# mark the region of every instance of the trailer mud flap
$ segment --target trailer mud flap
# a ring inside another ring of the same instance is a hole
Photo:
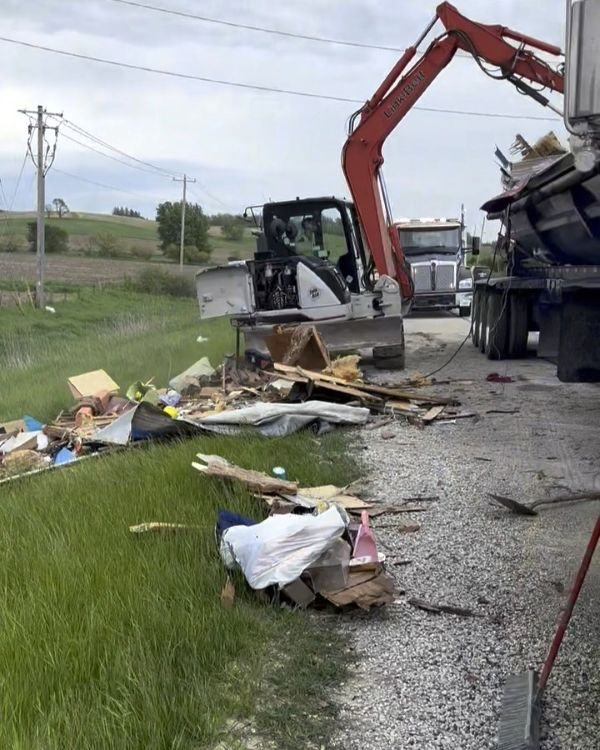
[[[557,373],[560,380],[564,382],[600,382],[600,296],[597,288],[563,289],[563,299]]]

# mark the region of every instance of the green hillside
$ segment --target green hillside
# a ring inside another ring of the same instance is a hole
[[[114,238],[119,257],[128,258],[163,259],[159,244],[156,221],[150,220],[102,214],[74,212],[65,217],[46,217],[47,225],[60,227],[69,233],[69,253],[74,255],[95,254],[95,244],[99,236]],[[253,254],[255,244],[250,229],[246,229],[243,238],[238,241],[227,240],[222,237],[220,227],[212,226],[209,231],[213,262],[223,262],[230,258],[248,258]],[[6,248],[2,247],[7,238],[15,239],[20,250],[27,251],[27,225],[36,219],[35,212],[0,212],[0,251]]]

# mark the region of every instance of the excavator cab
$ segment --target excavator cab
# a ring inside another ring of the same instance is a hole
[[[352,203],[334,198],[299,199],[285,202],[268,203],[263,206],[261,223],[262,231],[257,239],[255,264],[286,258],[288,263],[305,264],[316,272],[334,288],[345,286],[352,293],[360,293],[365,287],[365,269],[367,265],[365,253],[356,213]]]

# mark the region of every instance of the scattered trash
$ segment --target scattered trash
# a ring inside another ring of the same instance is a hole
[[[361,358],[357,355],[349,355],[336,358],[330,365],[323,370],[324,374],[331,375],[347,382],[362,380],[362,374],[358,367],[358,363]]]
[[[215,371],[207,357],[203,357],[181,373],[170,380],[168,384],[170,388],[180,393],[184,393],[186,388],[192,386],[197,386],[199,382],[211,380],[209,379],[215,375]]]
[[[199,335],[196,340],[197,343],[205,343],[209,341],[209,339],[208,338],[201,335]]]
[[[62,465],[70,462],[76,460],[76,456],[74,452],[65,447],[64,447],[55,455],[54,460],[54,465]]]
[[[286,480],[287,476],[285,468],[277,466],[272,469],[272,475],[279,479]]]
[[[53,314],[57,313],[56,312],[56,310],[54,307],[46,305],[44,308],[44,310]]]
[[[222,543],[226,545],[242,571],[252,589],[262,589],[275,584],[284,585],[290,583],[296,579],[319,558],[332,542],[340,538],[345,528],[344,522],[337,508],[333,507],[315,516],[311,514],[298,515],[289,513],[274,515],[253,526],[232,526],[223,533]]]
[[[324,343],[322,337],[314,325],[275,326],[272,334],[264,340],[274,361],[289,365],[297,365],[311,369],[320,370],[329,367],[331,363],[328,350]]]
[[[150,533],[173,532],[184,530],[189,530],[198,528],[198,527],[181,524],[161,522],[150,522],[129,526],[129,532],[136,534]]]
[[[378,553],[375,539],[372,531],[369,525],[369,519],[368,510],[361,511],[361,523],[358,530],[353,550],[353,558],[360,558],[370,562],[378,562]]]
[[[220,456],[212,455],[197,454],[198,462],[193,462],[192,467],[203,474],[228,479],[236,480],[246,485],[248,489],[266,493],[295,493],[298,487],[297,483],[273,477],[261,472],[241,468],[230,463]]]
[[[514,379],[510,376],[502,375],[496,372],[492,372],[487,375],[486,380],[493,383],[513,383]]]
[[[67,383],[70,390],[74,398],[78,400],[88,396],[92,396],[100,392],[105,391],[116,394],[119,390],[118,384],[103,370],[97,370],[68,378]]]

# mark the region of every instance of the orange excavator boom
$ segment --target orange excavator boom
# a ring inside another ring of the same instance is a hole
[[[539,89],[545,88],[562,93],[564,84],[562,72],[554,69],[531,50],[536,50],[556,56],[561,54],[560,48],[499,25],[480,24],[465,17],[450,3],[444,2],[437,7],[435,16],[415,44],[407,49],[368,101],[351,117],[348,137],[343,149],[342,164],[373,264],[380,275],[385,274],[398,280],[403,299],[409,301],[413,294],[412,278],[393,224],[391,211],[381,176],[383,162],[382,149],[387,138],[459,50],[470,53],[485,73],[491,77],[511,82],[519,91],[554,109]],[[418,61],[411,65],[420,45],[438,20],[446,27],[443,33],[432,41]],[[485,65],[500,69],[493,75]],[[525,81],[531,82],[540,88],[535,88]]]

